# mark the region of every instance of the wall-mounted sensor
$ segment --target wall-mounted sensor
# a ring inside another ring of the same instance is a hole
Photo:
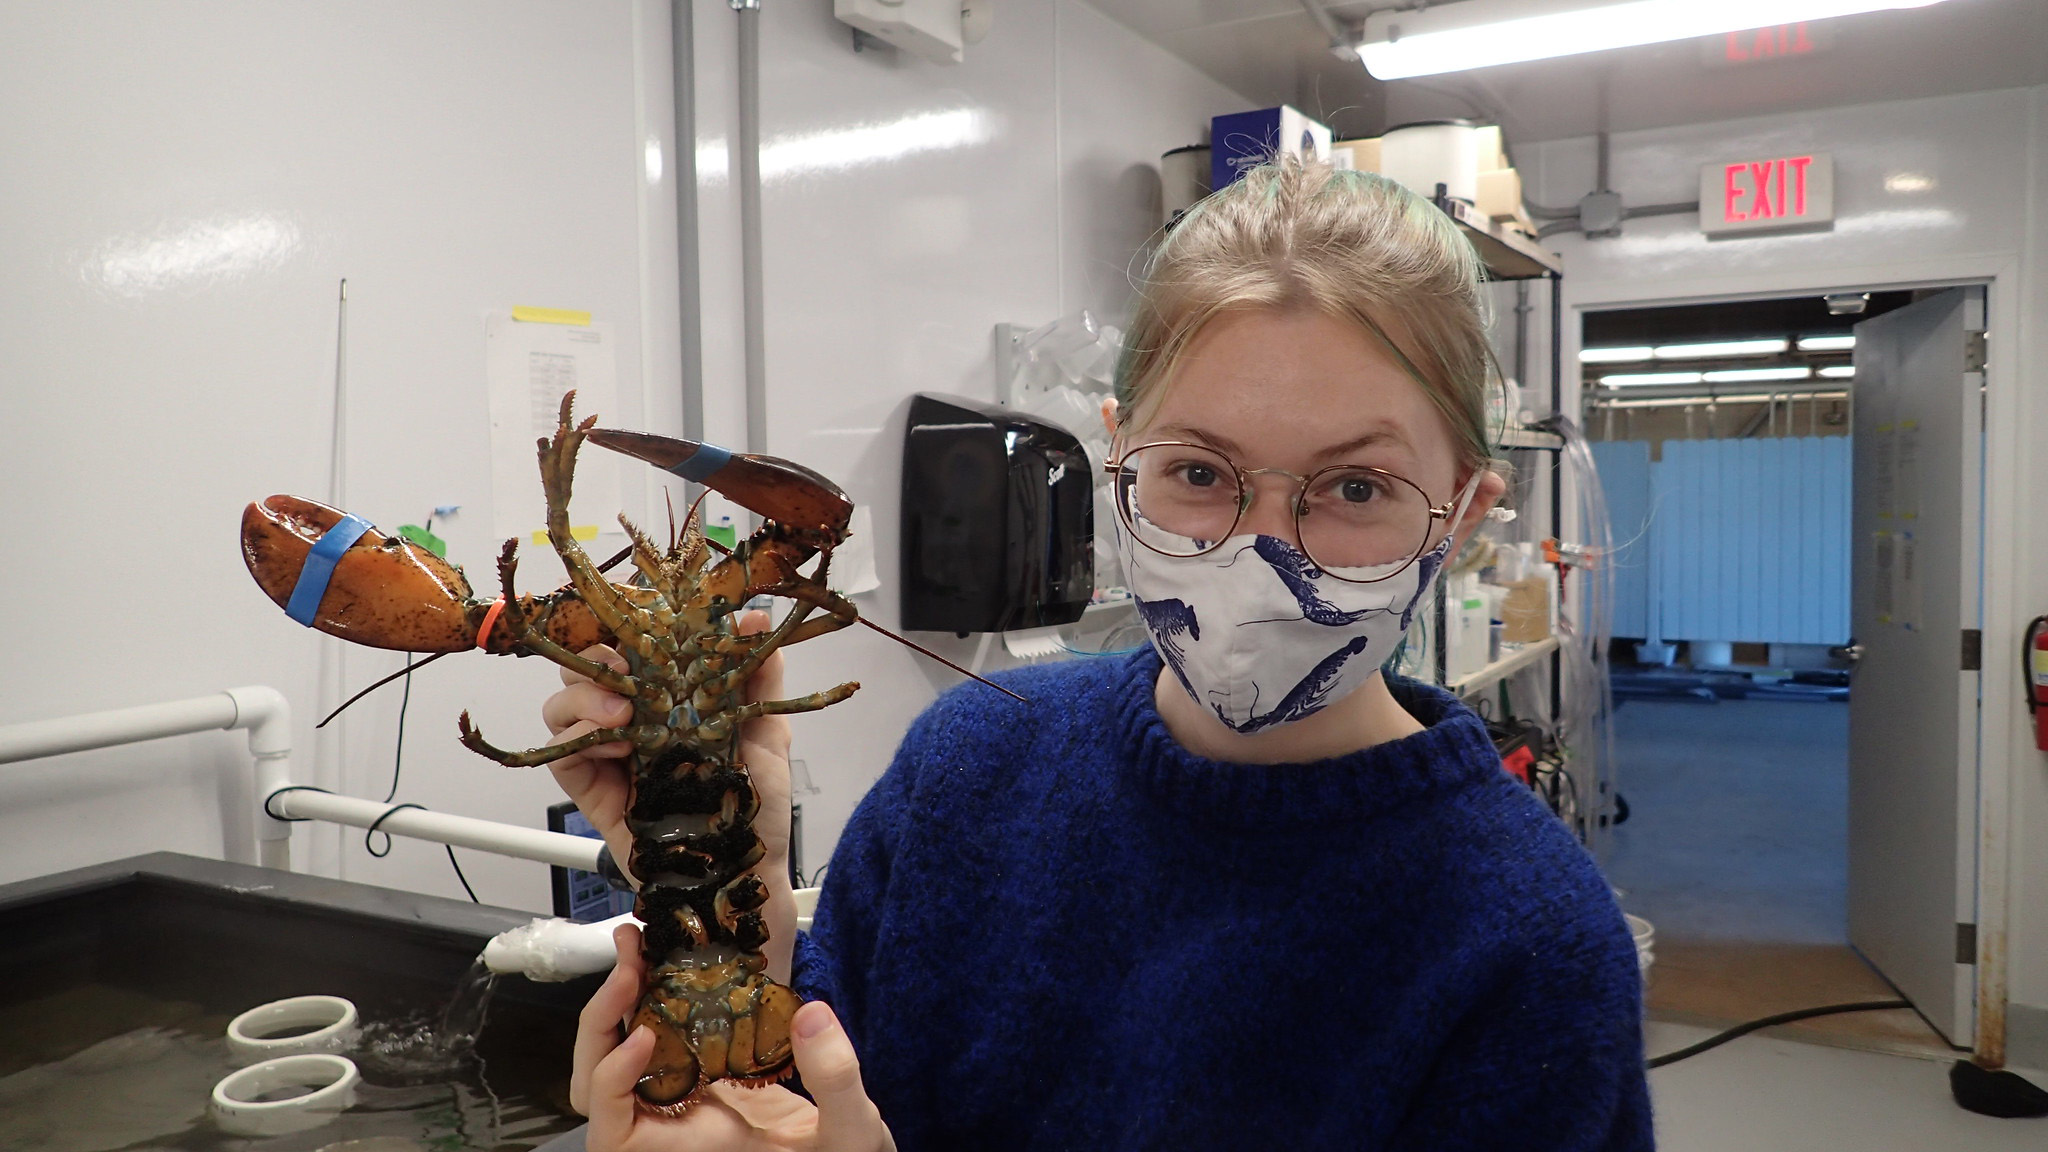
[[[993,0],[834,0],[834,17],[883,42],[935,63],[962,63],[964,45],[980,42],[987,35],[993,19]]]

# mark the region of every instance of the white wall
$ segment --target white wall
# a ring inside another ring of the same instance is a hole
[[[1169,148],[1204,139],[1209,116],[1246,106],[1244,101],[1082,2],[1003,5],[993,32],[958,66],[931,65],[884,49],[856,53],[826,4],[763,6],[763,126],[769,451],[818,467],[874,511],[881,591],[857,598],[863,612],[885,626],[895,625],[902,414],[912,393],[927,390],[993,400],[991,329],[999,321],[1035,325],[1084,306],[1114,317],[1127,305],[1126,265],[1158,220],[1156,158]],[[855,803],[884,768],[908,722],[957,675],[870,632],[836,634],[790,651],[790,691],[797,694],[856,678],[864,687],[850,702],[795,720],[795,755],[807,762],[822,793],[804,800],[807,865],[825,861]],[[718,173],[731,132],[732,16],[723,0],[698,0],[696,12],[705,261],[707,435],[742,440],[735,198]],[[920,145],[883,157],[864,144],[908,125],[928,135]],[[965,664],[973,643],[919,634]]]
[[[399,667],[398,657],[339,645],[292,625],[256,591],[239,561],[233,528],[243,503],[272,492],[325,492],[338,280],[350,279],[348,508],[389,528],[451,502],[465,511],[437,533],[487,583],[493,556],[481,321],[516,303],[588,309],[619,327],[620,424],[679,431],[667,5],[656,0],[162,5],[107,0],[0,9],[0,384],[10,435],[0,474],[0,724],[174,698],[246,682],[277,685],[297,707],[300,779],[372,798],[389,786],[397,686],[361,703],[316,744],[320,652],[342,651],[351,688]],[[875,509],[883,588],[862,610],[893,625],[900,409],[917,389],[991,398],[990,326],[1123,306],[1123,268],[1156,219],[1149,162],[1245,102],[1077,0],[1004,6],[990,38],[954,68],[864,51],[821,1],[764,6],[769,448],[822,469]],[[0,768],[0,882],[157,849],[240,857],[245,840],[228,816],[247,795],[242,737],[221,733]],[[455,744],[452,718],[465,707],[505,746],[544,740],[535,705],[556,680],[549,665],[453,656],[414,677],[400,801],[535,826],[558,795],[544,772],[497,769]],[[849,632],[792,652],[793,691],[861,678],[856,700],[797,722],[797,747],[824,789],[806,805],[811,862],[821,861],[912,716],[956,676],[870,634]],[[707,432],[743,443],[735,202],[729,184],[735,17],[723,0],[696,2]],[[460,896],[439,848],[401,841],[386,861],[366,857],[359,834],[298,830],[301,866],[372,883]],[[934,113],[954,142],[889,158],[819,164],[839,134]],[[541,909],[548,903],[544,868],[464,852],[465,868],[485,901]],[[637,516],[661,490],[651,475],[628,471],[624,503]],[[649,137],[671,158],[651,185],[641,165]],[[531,584],[548,580],[540,551],[527,548]]]
[[[2048,1049],[2048,860],[2048,757],[2034,750],[2015,669],[2021,627],[2048,604],[2048,534],[2037,530],[2024,493],[2041,485],[2048,460],[2035,446],[2048,426],[2048,406],[2036,366],[2048,350],[2048,324],[2037,284],[2048,267],[2048,239],[2037,221],[2048,180],[2048,89],[2035,88],[1898,102],[1614,135],[1611,184],[1633,204],[1692,200],[1701,163],[1819,150],[1835,157],[1837,221],[1832,232],[1707,242],[1690,215],[1631,220],[1619,239],[1555,238],[1566,262],[1567,307],[1991,279],[1992,349],[1987,416],[1987,543],[1983,698],[1985,811],[1991,828],[2010,847],[2010,990],[2015,1057],[2030,1043],[2036,1064]],[[1582,139],[1519,147],[1515,154],[1534,201],[1567,205],[1593,187],[1594,141]],[[1884,179],[1898,172],[1931,176],[1935,186],[1920,192],[1887,192]],[[1577,346],[1576,318],[1567,317],[1567,353]]]
[[[293,625],[255,589],[238,556],[236,526],[244,503],[274,492],[326,493],[340,279],[350,281],[346,506],[390,529],[449,503],[464,511],[438,530],[472,573],[489,573],[494,552],[484,377],[483,317],[518,303],[587,309],[618,327],[619,423],[674,423],[673,187],[642,179],[643,138],[667,134],[666,5],[387,1],[367,3],[93,3],[0,6],[0,371],[9,441],[0,465],[0,723],[190,696],[241,683],[272,683],[295,704],[300,780],[380,798],[390,777],[398,696],[388,689],[351,712],[315,744],[320,650],[347,648]],[[239,858],[248,844],[229,816],[248,788],[242,738],[221,733],[0,768],[0,881],[162,848]],[[452,719],[465,706],[505,745],[545,739],[533,705],[555,677],[542,663],[453,656],[414,678],[401,801],[535,826],[557,794],[545,773],[499,770],[456,745]],[[299,830],[298,860],[330,875],[461,896],[439,848],[402,843],[385,862],[366,857],[359,835]],[[545,908],[545,869],[467,854],[469,875],[487,901]],[[356,687],[399,666],[398,655],[347,649],[341,682]],[[645,506],[648,483],[626,484],[628,510]],[[546,582],[548,560],[531,554],[529,580]]]

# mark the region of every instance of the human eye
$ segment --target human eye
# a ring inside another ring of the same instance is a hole
[[[1321,502],[1354,505],[1362,505],[1385,500],[1389,495],[1389,486],[1384,478],[1363,470],[1347,470],[1327,476],[1318,485],[1311,498]]]

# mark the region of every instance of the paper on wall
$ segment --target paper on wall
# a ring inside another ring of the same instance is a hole
[[[833,591],[850,596],[872,591],[881,587],[877,571],[872,516],[868,506],[857,505],[850,516],[848,537],[834,552],[827,582]]]
[[[597,415],[615,423],[617,396],[613,325],[602,322],[584,325],[521,322],[504,312],[487,319],[487,378],[490,395],[494,528],[496,536],[531,540],[534,532],[545,530],[545,501],[537,465],[536,440],[554,434],[562,395],[574,388],[576,418]],[[609,452],[588,449],[579,455],[570,511],[571,527],[580,539],[593,539],[599,530],[616,530],[616,517],[621,510],[620,462]]]

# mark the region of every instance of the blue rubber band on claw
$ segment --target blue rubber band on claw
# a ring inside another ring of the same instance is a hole
[[[371,522],[345,513],[343,519],[330,528],[313,546],[305,561],[285,610],[290,618],[306,626],[312,626],[321,602],[328,588],[338,559],[366,532],[372,528]]]
[[[732,459],[732,452],[715,444],[703,443],[691,457],[672,467],[670,471],[690,481],[702,483],[725,466]]]

